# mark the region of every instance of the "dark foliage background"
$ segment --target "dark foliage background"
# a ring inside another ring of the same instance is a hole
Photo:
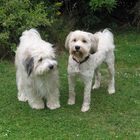
[[[35,0],[37,1],[31,0],[20,0],[22,1],[16,0],[0,0],[1,5],[0,6],[0,59],[10,58],[14,58],[14,52],[18,44],[20,35],[24,30],[32,28],[36,28],[41,34],[42,38],[58,46],[59,50],[63,50],[64,46],[65,37],[71,30],[80,29],[93,32],[99,30],[99,29],[108,27],[114,30],[119,30],[132,27],[139,30],[140,24],[140,0],[136,1],[126,0],[71,0]]]

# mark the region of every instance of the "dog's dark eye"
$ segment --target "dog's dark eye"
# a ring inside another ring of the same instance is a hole
[[[83,43],[87,43],[87,41],[83,39],[82,41]]]
[[[76,39],[73,39],[74,42],[76,42]]]
[[[37,61],[42,62],[43,59],[41,58]]]

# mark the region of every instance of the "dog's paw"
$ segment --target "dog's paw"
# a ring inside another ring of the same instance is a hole
[[[90,107],[88,106],[90,105],[83,105],[81,109],[82,112],[84,112],[88,111]]]
[[[37,102],[30,102],[29,100],[29,105],[30,105],[32,109],[44,109],[45,107],[44,102],[43,101]]]
[[[44,104],[35,104],[31,106],[31,108],[36,109],[44,109]]]
[[[68,105],[74,105],[75,103],[75,99],[69,99],[68,101]]]
[[[27,97],[22,94],[18,93],[18,100],[24,102],[26,102],[28,100]]]
[[[94,89],[98,89],[100,86],[100,84],[94,84],[92,88],[94,91]]]
[[[109,94],[114,94],[115,93],[115,89],[113,88],[109,88],[108,91]]]
[[[52,104],[54,103],[47,103],[47,107],[52,110],[59,108],[60,108],[60,104],[58,103]]]

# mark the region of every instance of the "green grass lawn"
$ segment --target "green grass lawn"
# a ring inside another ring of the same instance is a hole
[[[61,108],[56,110],[52,111],[48,109],[40,110],[35,110],[31,109],[27,103],[19,102],[17,99],[17,92],[15,78],[15,68],[13,63],[5,61],[0,62],[0,140],[6,139],[13,140],[57,140],[116,140],[114,139],[123,140],[140,140],[140,35],[138,32],[132,31],[131,32],[127,31],[122,33],[116,33],[115,35],[116,51],[115,49],[116,61],[116,93],[113,95],[109,95],[107,92],[107,79],[108,75],[107,70],[104,65],[101,70],[102,74],[102,83],[101,88],[92,92],[91,107],[89,111],[85,113],[80,112],[83,96],[83,84],[77,79],[76,94],[77,92],[76,104],[72,106],[67,105],[68,94],[67,71],[67,63],[68,53],[62,53],[59,57],[59,61],[60,81],[61,85],[60,89],[61,95]]]

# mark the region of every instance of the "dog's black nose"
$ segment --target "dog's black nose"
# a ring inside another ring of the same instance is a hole
[[[80,46],[75,46],[76,51],[78,51],[80,48]]]
[[[49,65],[49,68],[52,69],[55,67],[53,65]]]

